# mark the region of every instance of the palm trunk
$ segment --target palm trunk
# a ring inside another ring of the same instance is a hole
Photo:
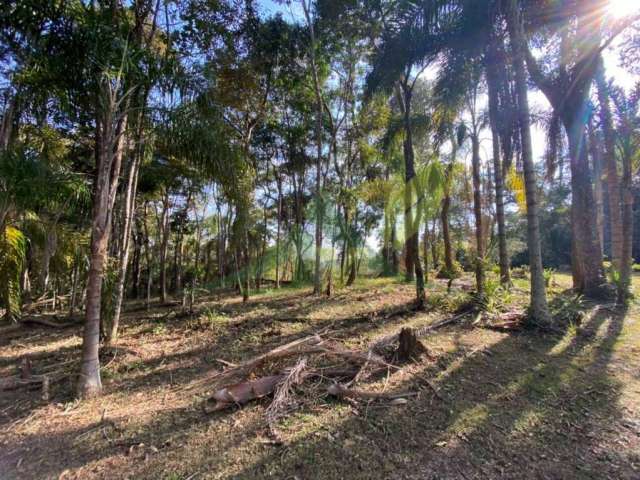
[[[424,270],[425,283],[429,283],[429,273],[430,269],[429,264],[429,232],[428,219],[425,218],[424,226],[423,243]]]
[[[525,181],[525,189],[527,209],[527,241],[529,253],[531,282],[529,319],[532,323],[543,326],[549,325],[551,321],[546,298],[546,289],[543,274],[537,196],[537,183],[533,161],[527,81],[525,72],[524,43],[525,39],[519,9],[518,0],[509,0],[507,6],[507,23],[513,51],[513,66],[515,71],[516,93],[518,106],[517,113],[521,136],[522,159]]]
[[[606,177],[611,239],[611,260],[614,270],[619,272],[621,268],[623,233],[622,213],[620,204],[621,196],[618,172],[615,153],[615,135],[611,110],[609,91],[605,78],[603,61],[600,56],[600,64],[595,76],[598,99],[600,106],[599,115],[604,138],[604,166]]]
[[[454,270],[453,255],[449,223],[449,212],[451,200],[450,196],[450,192],[446,189],[442,203],[441,210],[442,236],[443,235],[445,269],[447,278],[452,278],[454,275]]]
[[[489,119],[492,136],[492,146],[494,177],[496,216],[498,231],[499,266],[500,270],[500,281],[502,285],[509,285],[511,282],[509,264],[509,256],[507,248],[505,219],[504,208],[504,193],[503,164],[501,160],[500,137],[498,125],[499,123],[499,92],[496,68],[497,67],[498,57],[495,46],[496,39],[492,36],[486,68],[487,72],[486,76],[488,86],[489,108]]]
[[[141,273],[140,269],[142,241],[141,223],[138,215],[136,215],[134,235],[133,239],[134,243],[134,249],[132,263],[132,287],[131,294],[133,298],[137,299],[140,295],[140,291]]]
[[[169,233],[169,192],[167,191],[163,200],[163,209],[160,224],[161,245],[160,254],[160,304],[166,304],[168,300],[167,285],[167,265],[166,267],[168,249]]]
[[[403,149],[405,166],[405,231],[407,236],[405,244],[406,253],[407,279],[416,279],[416,301],[418,310],[425,307],[425,296],[424,275],[419,255],[419,240],[418,235],[419,215],[414,219],[412,204],[413,194],[412,190],[416,189],[415,198],[420,198],[415,181],[415,171],[411,124],[411,101],[412,93],[406,82],[406,78],[400,83],[403,103],[404,137]]]
[[[591,165],[594,181],[594,193],[595,205],[596,227],[600,246],[602,254],[604,254],[604,198],[602,180],[602,164],[601,151],[599,147],[596,130],[593,124],[593,119],[589,119],[588,130],[589,148],[592,161]]]
[[[127,122],[126,112],[118,121],[114,121],[116,114],[115,101],[112,100],[96,129],[97,173],[95,177],[94,187],[90,253],[90,265],[87,280],[87,292],[85,321],[83,335],[81,369],[77,387],[78,397],[86,398],[101,394],[102,386],[100,374],[99,349],[102,281],[107,255],[112,216],[111,213],[114,206],[121,165],[123,145],[123,137]]]
[[[56,223],[48,225],[48,231],[46,236],[45,245],[43,253],[42,270],[42,274],[41,281],[43,294],[46,294],[50,281],[50,265],[51,259],[55,253],[57,246]]]
[[[475,262],[476,289],[478,296],[484,295],[484,284],[485,280],[484,263],[484,248],[483,233],[482,210],[482,206],[480,178],[480,143],[477,132],[475,130],[471,137],[472,143],[472,166],[474,210],[475,224],[476,250],[477,255]]]
[[[391,255],[391,271],[393,276],[397,276],[399,273],[399,260],[398,253],[396,247],[397,239],[397,235],[396,218],[394,213],[390,219],[391,225],[391,239],[390,243]]]
[[[74,259],[74,263],[73,265],[71,287],[70,296],[69,317],[71,318],[75,315],[76,303],[76,296],[78,281],[79,270],[78,265],[78,260],[77,255]]]
[[[618,301],[622,303],[626,302],[630,294],[631,280],[633,236],[633,218],[634,214],[633,209],[634,203],[634,199],[632,187],[632,167],[633,159],[632,155],[627,152],[623,155],[623,170],[621,190],[622,196],[622,211],[623,239],[621,253],[620,280],[618,284]]]
[[[147,310],[149,310],[151,301],[151,295],[153,275],[152,264],[152,255],[150,243],[150,238],[148,229],[147,220],[148,205],[145,201],[144,208],[144,217],[143,221],[144,241],[144,245],[146,265],[147,272],[146,293],[146,297],[145,306]]]
[[[127,186],[124,197],[124,204],[122,210],[122,234],[118,258],[118,264],[117,279],[115,287],[115,295],[114,310],[109,331],[106,336],[106,344],[113,344],[117,339],[120,317],[124,295],[127,270],[129,259],[132,225],[135,220],[135,201],[139,168],[142,152],[136,152],[133,157],[130,164],[128,174]]]
[[[569,149],[571,161],[571,170],[572,200],[571,211],[574,253],[573,258],[574,288],[588,296],[600,296],[602,285],[605,281],[602,266],[602,251],[598,239],[595,219],[592,210],[595,204],[590,173],[589,169],[584,127],[578,118],[572,115],[570,120],[565,118],[565,127],[569,133]]]
[[[316,215],[315,238],[315,255],[314,278],[314,294],[318,295],[322,292],[321,277],[321,259],[323,216],[322,181],[322,114],[323,110],[321,92],[315,54],[316,44],[315,31],[313,23],[310,16],[310,4],[305,0],[301,0],[305,18],[309,28],[310,38],[310,56],[312,73],[316,105],[316,119],[315,124],[316,146],[317,150],[316,155],[316,175],[315,179]]]

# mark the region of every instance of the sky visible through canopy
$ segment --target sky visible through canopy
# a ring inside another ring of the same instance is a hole
[[[615,41],[602,53],[608,78],[614,78],[617,85],[628,91],[635,83],[636,79],[621,66],[621,61],[617,54],[619,41]],[[290,2],[280,2],[273,0],[259,0],[262,15],[269,16],[280,13],[285,20],[293,22],[304,22],[303,11],[299,0],[294,0]],[[616,18],[640,13],[640,0],[611,0],[610,14]],[[546,134],[543,127],[533,123],[532,131],[534,162],[542,162],[545,154],[546,144]],[[542,92],[536,89],[529,90],[531,108],[532,112],[549,111],[551,108],[546,98]],[[490,159],[490,134],[485,131],[481,145],[481,156],[484,163]],[[371,234],[367,240],[367,245],[371,248],[377,248],[377,234]],[[480,109],[488,109],[486,94],[479,99]],[[425,70],[423,75],[430,79],[434,76],[437,69],[435,68]],[[470,165],[470,153],[464,158],[459,159]]]

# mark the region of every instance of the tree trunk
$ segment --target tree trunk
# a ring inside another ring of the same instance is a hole
[[[161,237],[160,262],[160,304],[166,304],[168,300],[167,285],[167,268],[166,263],[167,259],[169,235],[169,210],[170,206],[169,199],[169,192],[167,191],[163,199],[163,209],[159,228]]]
[[[430,269],[429,264],[429,230],[428,221],[426,218],[424,223],[423,244],[424,269],[425,279],[425,283],[429,283],[429,273]]]
[[[481,188],[480,181],[480,143],[477,132],[475,130],[471,137],[472,143],[472,167],[474,208],[475,226],[476,248],[475,270],[476,284],[476,289],[478,296],[484,295],[484,284],[485,280],[484,263],[484,248],[483,233],[482,210]]]
[[[46,294],[49,286],[50,276],[50,262],[57,248],[57,242],[56,223],[49,224],[45,241],[44,252],[43,250],[42,272],[41,283],[42,289],[42,293]]]
[[[620,281],[618,283],[618,302],[625,303],[628,299],[630,294],[632,266],[633,260],[632,256],[633,238],[633,213],[634,199],[632,185],[632,170],[633,156],[626,151],[623,155],[623,170],[621,190],[622,198],[622,211],[623,239],[621,253]]]
[[[404,137],[403,149],[405,166],[405,193],[404,197],[405,205],[405,231],[408,236],[405,241],[406,249],[406,265],[408,270],[406,277],[409,281],[415,278],[416,284],[416,301],[418,310],[424,308],[426,299],[425,293],[424,274],[419,256],[419,244],[418,231],[420,219],[420,215],[416,214],[415,220],[412,206],[413,192],[415,188],[415,199],[419,198],[420,194],[417,189],[412,137],[411,122],[411,101],[412,93],[405,79],[400,83],[403,103]]]
[[[277,215],[277,223],[276,242],[275,277],[275,288],[278,289],[280,288],[280,252],[281,230],[282,202],[282,187],[279,173],[276,171],[278,192]]]
[[[573,260],[574,288],[588,296],[597,297],[601,295],[602,286],[605,282],[602,266],[602,250],[599,243],[593,210],[595,204],[590,173],[589,169],[584,127],[576,115],[569,115],[570,120],[565,116],[565,127],[568,133],[572,179],[571,177],[572,195],[571,215],[574,251]]]
[[[518,0],[508,0],[507,9],[507,23],[513,51],[513,65],[515,73],[516,93],[518,106],[517,113],[521,137],[522,158],[525,181],[525,190],[527,209],[527,242],[529,253],[531,282],[529,319],[532,323],[543,326],[549,325],[551,321],[546,298],[546,290],[543,271],[541,251],[537,195],[537,183],[533,160],[528,99],[528,90],[524,59],[525,38],[519,10]]]
[[[127,186],[124,195],[124,200],[122,210],[122,236],[120,240],[120,245],[118,258],[117,277],[114,294],[115,298],[113,315],[110,327],[106,336],[106,344],[112,344],[117,341],[118,330],[121,311],[124,298],[125,284],[129,259],[132,225],[135,220],[135,203],[139,168],[143,153],[136,151],[131,160],[128,171],[127,180]]]
[[[611,240],[611,260],[614,270],[619,272],[621,268],[622,247],[623,239],[623,228],[621,208],[621,195],[615,151],[615,135],[610,102],[609,89],[605,77],[603,60],[600,56],[599,65],[595,77],[598,97],[600,122],[604,137],[604,168],[606,177]]]
[[[78,259],[76,254],[74,261],[72,272],[72,276],[70,296],[69,317],[71,318],[75,315],[76,303],[76,296],[78,281],[79,270],[78,263]]]
[[[399,273],[399,260],[398,253],[396,247],[397,239],[397,235],[396,218],[394,213],[390,219],[391,225],[391,239],[390,243],[391,255],[391,271],[393,276],[397,276]]]
[[[441,209],[441,216],[442,230],[444,249],[444,256],[446,275],[447,278],[452,278],[454,275],[454,270],[453,255],[449,224],[449,212],[451,201],[450,193],[447,188],[444,194]],[[451,175],[451,167],[447,167],[449,171],[448,175]]]
[[[141,272],[140,268],[142,249],[142,245],[143,237],[141,227],[141,223],[139,219],[139,215],[136,214],[134,234],[133,241],[134,239],[134,253],[132,261],[132,285],[131,296],[136,299],[140,297],[140,292]]]
[[[126,129],[127,117],[126,113],[116,120],[117,111],[115,107],[116,102],[112,101],[106,107],[106,111],[96,125],[96,152],[97,170],[94,182],[94,186],[89,270],[87,280],[87,294],[85,320],[83,336],[81,369],[77,387],[78,397],[86,398],[101,394],[102,387],[100,375],[99,347],[102,281],[107,255],[111,223],[121,165],[124,135]]]
[[[152,262],[152,255],[147,221],[148,209],[148,203],[145,201],[144,208],[143,228],[144,236],[144,247],[146,264],[147,276],[145,302],[146,309],[149,310],[150,306],[153,275]]]
[[[320,84],[317,67],[315,54],[316,44],[315,29],[309,13],[310,5],[306,0],[301,0],[304,13],[309,29],[310,37],[310,57],[316,104],[316,117],[315,124],[316,146],[316,176],[315,180],[316,214],[315,239],[315,255],[314,278],[314,294],[319,295],[322,293],[321,277],[321,259],[323,216],[322,179],[322,125],[323,109]]]
[[[596,227],[602,254],[604,254],[604,198],[602,180],[602,165],[601,150],[599,146],[597,134],[596,130],[593,124],[593,118],[591,118],[588,124],[588,134],[590,155],[592,160],[591,169],[593,173],[594,183],[595,214],[596,218]]]
[[[509,264],[509,256],[507,248],[504,206],[504,194],[503,163],[501,160],[500,137],[498,125],[499,123],[499,92],[497,74],[497,63],[499,60],[495,46],[496,38],[492,37],[486,64],[489,104],[489,119],[492,136],[492,148],[493,160],[496,214],[496,218],[498,229],[498,241],[500,276],[500,281],[503,286],[511,284]]]

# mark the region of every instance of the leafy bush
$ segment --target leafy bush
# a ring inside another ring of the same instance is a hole
[[[585,314],[584,311],[585,309],[583,297],[579,295],[577,296],[573,296],[557,295],[549,305],[552,316],[556,324],[563,327],[567,327],[573,324],[577,325],[581,324]]]

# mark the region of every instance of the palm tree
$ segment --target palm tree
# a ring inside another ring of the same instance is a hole
[[[633,90],[627,95],[622,89],[617,89],[612,97],[614,101],[617,120],[617,143],[619,155],[622,161],[621,195],[622,203],[622,239],[619,278],[617,284],[617,292],[618,302],[623,303],[627,301],[630,295],[632,259],[633,233],[633,213],[634,199],[632,185],[633,178],[638,170],[638,154],[640,150],[640,83],[637,83]]]
[[[489,106],[489,120],[492,136],[492,146],[496,215],[496,221],[498,229],[498,241],[500,276],[501,285],[510,285],[509,255],[507,248],[504,205],[504,167],[510,160],[511,130],[508,119],[502,118],[512,106],[511,97],[506,76],[504,42],[497,26],[498,22],[494,21],[490,31],[490,36],[484,58]],[[496,19],[496,4],[491,4],[490,19]],[[508,95],[500,94],[506,89]],[[503,162],[500,155],[505,157]]]
[[[533,161],[527,86],[524,55],[525,41],[518,0],[507,0],[505,12],[512,49],[512,54],[516,88],[516,95],[518,108],[517,113],[521,137],[522,159],[525,181],[525,187],[527,211],[527,239],[531,280],[529,320],[536,325],[548,326],[551,321],[546,298],[546,289],[543,275],[537,194],[537,183]]]
[[[605,77],[604,64],[601,54],[598,59],[598,66],[595,77],[599,107],[599,115],[604,141],[604,164],[606,175],[611,238],[611,260],[613,269],[617,272],[621,271],[623,232],[621,205],[620,182],[616,158],[615,144],[616,142],[610,98],[610,89]]]
[[[550,72],[545,72],[541,64],[533,55],[523,34],[522,46],[531,79],[547,98],[553,109],[554,118],[562,122],[568,139],[571,175],[572,201],[571,215],[572,237],[572,251],[574,288],[588,295],[599,296],[604,292],[602,288],[605,281],[602,259],[602,253],[595,215],[591,215],[591,208],[595,203],[586,142],[586,124],[589,117],[588,97],[593,80],[596,76],[601,52],[631,20],[625,21],[603,42],[600,10],[602,6],[601,0],[586,0],[581,2],[563,2],[546,5],[542,15],[537,5],[529,6],[536,11],[530,13],[532,27],[546,31],[554,30],[550,37],[559,41],[559,54],[544,64],[555,63],[555,68]],[[555,22],[550,30],[544,20],[538,25],[539,19],[555,18]],[[613,203],[616,199],[615,184],[613,186]],[[538,38],[544,38],[545,34],[539,33]],[[613,174],[609,181],[616,182]],[[520,3],[517,8],[528,6]],[[616,251],[619,243],[616,236]],[[617,224],[617,217],[612,221]]]

